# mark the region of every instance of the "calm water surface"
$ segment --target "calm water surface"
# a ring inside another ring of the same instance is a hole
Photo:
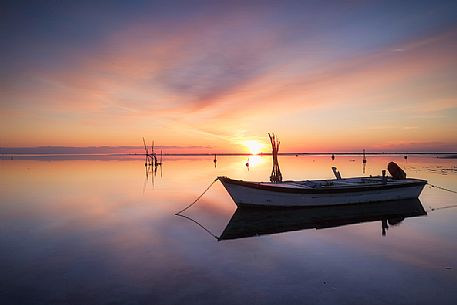
[[[391,224],[383,236],[381,220],[370,221],[323,229],[306,229],[219,242],[196,223],[174,214],[195,200],[216,177],[221,175],[248,180],[268,180],[271,169],[271,157],[251,157],[249,171],[245,165],[247,157],[219,157],[216,168],[211,157],[168,157],[155,176],[151,174],[146,178],[143,160],[125,158],[102,160],[0,160],[0,304],[359,304],[457,304],[457,208],[448,208],[457,204],[457,194],[426,186],[420,198],[422,206],[427,212],[426,216],[409,217]],[[365,175],[378,175],[392,159],[405,169],[409,176],[426,179],[432,184],[457,190],[457,160],[437,158],[433,156],[410,156],[407,161],[400,156],[377,156],[368,158]],[[338,156],[334,162],[327,156],[281,156],[279,160],[284,179],[332,178],[331,166],[337,166],[343,176],[361,176],[363,170],[360,156]],[[222,233],[237,208],[218,181],[185,215],[195,220],[217,237]]]

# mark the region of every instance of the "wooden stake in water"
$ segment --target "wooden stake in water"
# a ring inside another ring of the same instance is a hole
[[[282,175],[280,171],[278,159],[278,154],[279,150],[280,142],[275,136],[274,134],[270,135],[268,133],[272,147],[272,151],[273,167],[272,172],[270,177],[270,181],[275,183],[282,182]]]

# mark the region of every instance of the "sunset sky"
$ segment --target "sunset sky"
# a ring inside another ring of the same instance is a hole
[[[260,150],[269,151],[267,132],[273,132],[281,138],[281,152],[351,151],[457,151],[457,1],[166,1],[65,1],[13,1],[0,3],[0,147],[63,146],[142,145],[142,136],[174,152],[246,152],[246,145],[265,144]]]

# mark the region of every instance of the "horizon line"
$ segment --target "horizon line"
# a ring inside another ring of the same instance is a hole
[[[279,152],[278,155],[334,155],[369,155],[428,155],[432,154],[439,155],[457,155],[457,151],[452,152],[440,151],[418,151],[414,152],[398,151],[382,151],[362,152],[348,151],[346,152]],[[79,156],[143,156],[147,154],[141,153],[81,153],[59,152],[0,152],[1,155],[12,155],[25,156],[29,155],[56,156],[68,155]],[[269,156],[273,154],[271,152],[267,153],[262,152],[257,154],[238,152],[224,152],[222,153],[162,153],[163,156],[215,156],[213,155],[222,156]]]

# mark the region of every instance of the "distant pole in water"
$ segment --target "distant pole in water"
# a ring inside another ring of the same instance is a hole
[[[249,172],[249,159],[248,157],[246,164],[245,164]]]
[[[363,174],[365,174],[367,159],[366,161],[365,149],[363,149],[363,161],[362,159],[363,167]]]
[[[407,160],[408,158],[408,156],[406,155],[404,155],[404,159]]]
[[[331,157],[333,161],[334,159],[335,161],[335,155],[333,153]]]
[[[213,163],[214,161],[214,166],[216,169],[217,160],[217,156],[218,155],[214,154],[214,158]]]

